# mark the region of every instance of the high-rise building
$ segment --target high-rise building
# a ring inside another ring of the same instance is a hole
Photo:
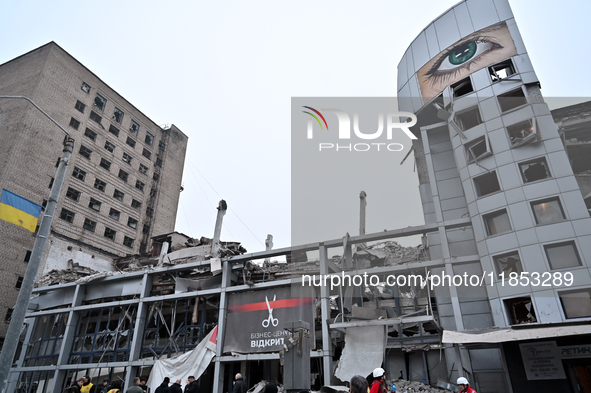
[[[145,252],[149,248],[151,236],[173,232],[181,185],[187,138],[176,126],[159,126],[53,41],[21,56],[0,65],[0,95],[28,97],[67,130],[75,140],[74,148],[67,170],[39,274],[55,269],[64,269],[76,263],[98,270],[112,270],[112,258]],[[3,99],[0,104],[0,189],[6,189],[41,205],[45,205],[62,150],[63,132],[36,108],[24,99]],[[33,245],[35,237],[24,229],[0,220],[0,267],[2,274],[0,281],[0,316],[5,322],[0,325],[0,337],[4,336]]]

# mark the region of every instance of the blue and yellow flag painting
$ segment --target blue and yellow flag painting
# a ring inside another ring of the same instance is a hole
[[[42,207],[41,206],[7,190],[3,189],[0,200],[0,219],[17,225],[26,229],[34,233]]]

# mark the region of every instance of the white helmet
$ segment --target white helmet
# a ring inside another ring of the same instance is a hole
[[[461,385],[459,384],[465,385],[469,385],[469,384],[468,380],[464,377],[459,377],[457,380],[457,385]]]
[[[381,368],[377,368],[373,370],[373,377],[376,378],[382,377],[385,374],[385,370]]]

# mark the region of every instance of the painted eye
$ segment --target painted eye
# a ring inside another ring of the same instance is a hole
[[[500,44],[488,41],[480,41],[477,40],[464,43],[450,50],[447,55],[443,58],[436,70],[436,72],[441,72],[450,71],[462,65],[467,66],[469,61],[478,59],[483,54],[495,49],[501,48]]]

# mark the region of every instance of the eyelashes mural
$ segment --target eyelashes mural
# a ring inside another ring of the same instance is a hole
[[[440,53],[418,70],[417,74],[423,99],[425,103],[438,95],[448,86],[466,77],[476,71],[504,60],[517,54],[516,49],[508,28],[505,21],[483,29],[463,38]]]

